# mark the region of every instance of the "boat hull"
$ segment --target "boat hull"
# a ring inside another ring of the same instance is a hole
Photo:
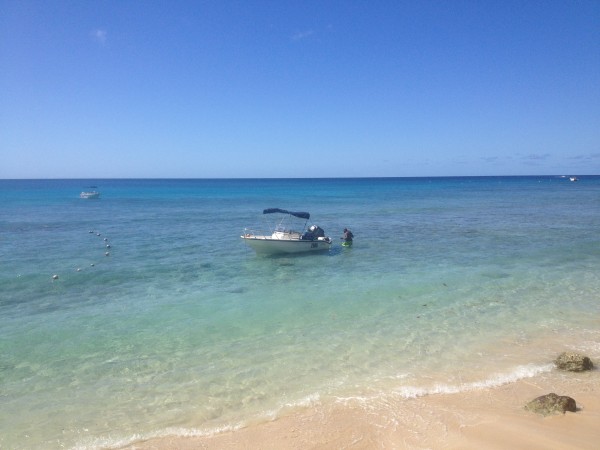
[[[331,248],[331,239],[306,240],[296,239],[277,239],[267,236],[241,236],[245,243],[256,251],[256,253],[269,255],[276,254],[291,254],[312,252],[325,251]]]
[[[95,191],[91,191],[93,192],[81,192],[80,194],[80,198],[85,199],[97,199],[100,197],[100,193]]]

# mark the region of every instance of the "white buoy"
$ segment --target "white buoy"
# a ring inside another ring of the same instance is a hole
[[[52,279],[55,280],[59,279],[59,276],[55,274],[55,275],[52,276]]]
[[[110,248],[112,247],[108,244],[107,243],[106,248]]]
[[[93,267],[96,265],[93,263],[92,263],[89,265]]]
[[[111,253],[107,252],[106,251],[105,256],[109,256],[110,254]]]
[[[76,271],[79,272],[81,271],[81,268],[77,268]]]

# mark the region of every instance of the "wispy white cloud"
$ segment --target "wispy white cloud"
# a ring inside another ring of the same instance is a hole
[[[481,158],[484,162],[489,163],[495,163],[499,161],[499,157],[497,156],[487,156]]]
[[[581,154],[572,156],[568,159],[575,160],[591,160],[600,159],[600,153],[591,153],[587,154]]]
[[[537,154],[539,153],[534,153],[532,154],[527,155],[523,158],[526,160],[533,161],[541,161],[546,160],[550,157],[550,153]]]
[[[299,41],[307,38],[315,34],[315,31],[311,29],[303,31],[299,32],[298,32],[293,35],[292,38],[293,41]]]
[[[105,45],[107,40],[107,31],[102,29],[95,29],[90,32],[92,39],[100,45]]]

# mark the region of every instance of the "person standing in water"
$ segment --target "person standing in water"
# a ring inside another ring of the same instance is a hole
[[[345,228],[344,227],[343,233],[343,237],[341,238],[344,242],[343,241],[343,245],[348,246],[352,245],[353,241],[353,234],[349,229]]]

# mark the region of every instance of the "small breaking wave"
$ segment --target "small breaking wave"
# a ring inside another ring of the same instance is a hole
[[[516,382],[520,380],[534,377],[543,373],[547,373],[553,370],[554,364],[546,364],[544,365],[526,365],[518,366],[509,372],[497,373],[484,380],[455,384],[436,383],[429,386],[402,386],[391,391],[391,395],[397,397],[405,399],[411,399],[440,394],[455,394],[459,393],[493,388]],[[381,396],[377,395],[362,397],[338,397],[337,401],[343,403],[354,402],[366,403]],[[384,394],[389,396],[389,392]]]
[[[281,416],[284,412],[296,409],[297,408],[305,408],[314,406],[320,404],[321,397],[319,393],[314,393],[306,396],[295,401],[291,402],[287,402],[283,404],[278,408],[266,413],[266,415],[271,421]]]
[[[127,437],[110,437],[95,438],[77,443],[71,450],[86,450],[115,449],[122,448],[138,442],[175,436],[184,438],[203,437],[211,436],[222,433],[235,431],[244,428],[245,424],[240,423],[233,425],[229,425],[207,429],[200,429],[177,427],[170,427],[162,430],[141,434],[134,434]]]
[[[531,378],[543,373],[549,372],[553,369],[553,364],[539,366],[529,365],[516,367],[513,371],[505,373],[494,374],[489,378],[484,380],[458,384],[457,385],[443,384],[435,384],[430,387],[421,388],[415,387],[403,387],[394,392],[404,398],[415,398],[428,395],[443,394],[454,394],[458,393],[492,388],[516,382],[522,379]]]
[[[208,437],[228,432],[237,431],[255,422],[275,420],[288,411],[298,408],[304,408],[314,406],[320,403],[320,396],[317,392],[306,396],[297,400],[283,403],[279,407],[263,413],[246,422],[242,422],[209,428],[202,429],[179,427],[171,427],[152,432],[135,434],[125,437],[107,436],[109,437],[95,438],[80,442],[71,449],[73,450],[85,450],[116,449],[126,447],[139,442],[169,437],[192,438]]]

